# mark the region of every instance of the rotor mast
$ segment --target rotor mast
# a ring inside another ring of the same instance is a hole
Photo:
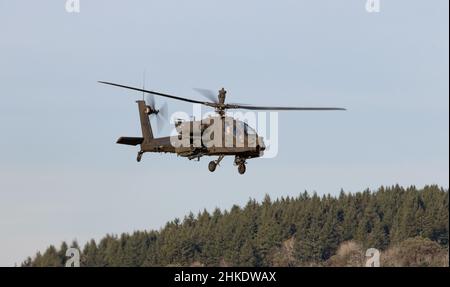
[[[226,94],[226,90],[223,88],[219,90],[218,98],[219,102],[217,104],[216,109],[215,109],[218,114],[222,117],[226,116],[225,115],[226,106],[225,105]]]

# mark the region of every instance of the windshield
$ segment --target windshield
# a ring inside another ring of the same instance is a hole
[[[246,123],[244,123],[245,131],[246,134],[249,135],[256,135],[256,131]]]
[[[235,122],[234,120],[232,126],[229,122],[228,125],[226,121],[225,126],[226,126],[225,130],[226,134],[227,134],[231,133],[231,129],[234,136],[239,136],[244,134],[247,135],[256,135],[257,133],[251,126],[244,122],[236,120]]]

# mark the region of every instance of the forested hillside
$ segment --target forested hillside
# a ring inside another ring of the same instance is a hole
[[[448,265],[449,211],[449,191],[435,186],[427,186],[419,190],[414,187],[404,188],[399,186],[387,187],[382,187],[373,192],[368,191],[352,194],[341,192],[338,197],[326,196],[320,197],[315,194],[302,193],[297,198],[289,197],[272,200],[268,196],[260,203],[250,199],[245,207],[234,206],[229,210],[223,211],[216,209],[211,213],[206,210],[196,215],[191,213],[182,220],[176,219],[168,223],[159,231],[141,231],[131,234],[107,235],[98,242],[92,240],[81,248],[81,266],[317,266],[328,266],[359,265],[366,248],[373,247],[383,251],[384,259],[382,263],[387,266],[406,265]],[[21,266],[63,266],[66,259],[65,252],[69,244],[64,242],[58,249],[51,245],[44,253],[39,253],[23,262]],[[75,241],[71,246],[77,246]],[[408,256],[414,257],[411,261]]]

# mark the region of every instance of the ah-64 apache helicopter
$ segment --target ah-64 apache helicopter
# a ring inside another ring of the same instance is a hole
[[[213,173],[217,166],[225,156],[235,156],[234,163],[238,168],[239,174],[244,174],[246,170],[246,160],[261,157],[266,147],[262,137],[259,137],[255,130],[246,123],[234,118],[226,116],[226,111],[230,109],[286,111],[319,111],[344,110],[344,108],[326,107],[297,107],[255,106],[229,103],[225,103],[226,93],[225,89],[220,89],[217,98],[213,94],[205,92],[205,90],[199,90],[210,101],[201,101],[148,90],[109,82],[100,81],[100,83],[137,91],[149,95],[148,100],[137,100],[139,110],[142,133],[142,137],[121,137],[117,140],[117,144],[134,145],[141,145],[137,157],[137,162],[141,161],[142,156],[145,152],[172,153],[191,159],[199,159],[204,156],[218,156],[218,159],[210,162],[207,168]],[[179,135],[173,136],[154,138],[149,116],[160,116],[165,110],[166,106],[156,109],[152,95],[198,104],[214,108],[217,116],[195,121],[178,121],[174,124]]]

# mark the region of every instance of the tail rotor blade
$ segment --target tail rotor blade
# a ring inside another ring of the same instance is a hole
[[[161,132],[167,124],[168,122],[167,118],[168,112],[168,107],[166,102],[164,102],[160,108],[157,114],[157,124],[158,132]]]
[[[162,117],[163,118],[167,119],[168,109],[167,103],[165,101],[159,109],[158,116]]]
[[[155,107],[155,103],[154,96],[150,94],[147,94],[146,97],[146,104],[154,109]]]

